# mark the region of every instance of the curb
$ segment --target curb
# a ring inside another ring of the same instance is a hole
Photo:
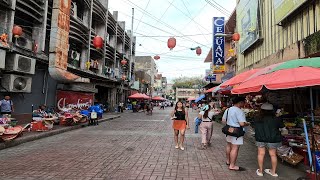
[[[63,133],[74,130],[87,127],[89,126],[85,125],[82,124],[82,125],[71,126],[69,127],[58,129],[40,133],[36,135],[23,137],[25,136],[23,136],[18,138],[12,141],[11,141],[0,143],[0,150],[12,147],[28,142],[40,139],[51,136]],[[104,118],[100,120],[99,119],[99,123],[122,117],[119,115],[115,115],[112,117]]]

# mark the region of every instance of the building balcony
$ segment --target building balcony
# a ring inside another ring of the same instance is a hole
[[[114,63],[114,60],[115,56],[114,58],[115,53],[115,49],[112,47],[107,43],[106,42],[106,47],[105,51],[106,49],[105,57],[106,63]]]
[[[108,28],[107,26],[108,30],[108,34],[116,34],[116,28],[117,24],[115,20],[110,12],[108,12]]]
[[[34,22],[41,23],[43,22],[44,3],[44,1],[30,0],[27,1],[23,0],[17,0],[16,5],[16,10],[21,12],[23,13],[34,21]]]
[[[71,39],[83,45],[87,46],[88,42],[88,32],[89,30],[83,23],[80,19],[73,16],[70,16],[70,28],[69,35],[70,39]]]
[[[93,17],[98,20],[99,20],[99,19],[103,21],[101,22],[105,22],[106,20],[106,11],[102,4],[98,1],[96,0],[94,1],[93,2]]]

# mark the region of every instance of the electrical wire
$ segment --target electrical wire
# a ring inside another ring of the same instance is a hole
[[[135,30],[136,32],[142,19],[144,15],[143,13],[141,17],[139,20],[136,28]],[[146,10],[148,8],[150,1],[151,0],[148,0],[147,4],[144,10]]]

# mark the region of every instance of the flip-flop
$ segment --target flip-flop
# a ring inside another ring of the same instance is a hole
[[[229,170],[236,171],[246,171],[246,169],[242,167],[239,167],[239,169],[230,169],[229,167]]]

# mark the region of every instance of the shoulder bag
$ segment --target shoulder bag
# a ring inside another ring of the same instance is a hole
[[[239,126],[241,127],[234,127],[227,124],[222,128],[222,134],[223,132],[226,136],[230,135],[228,136],[238,137],[236,138],[244,136],[245,132],[243,129],[243,127]],[[229,109],[228,108],[226,118],[226,123],[228,119],[228,113]]]

